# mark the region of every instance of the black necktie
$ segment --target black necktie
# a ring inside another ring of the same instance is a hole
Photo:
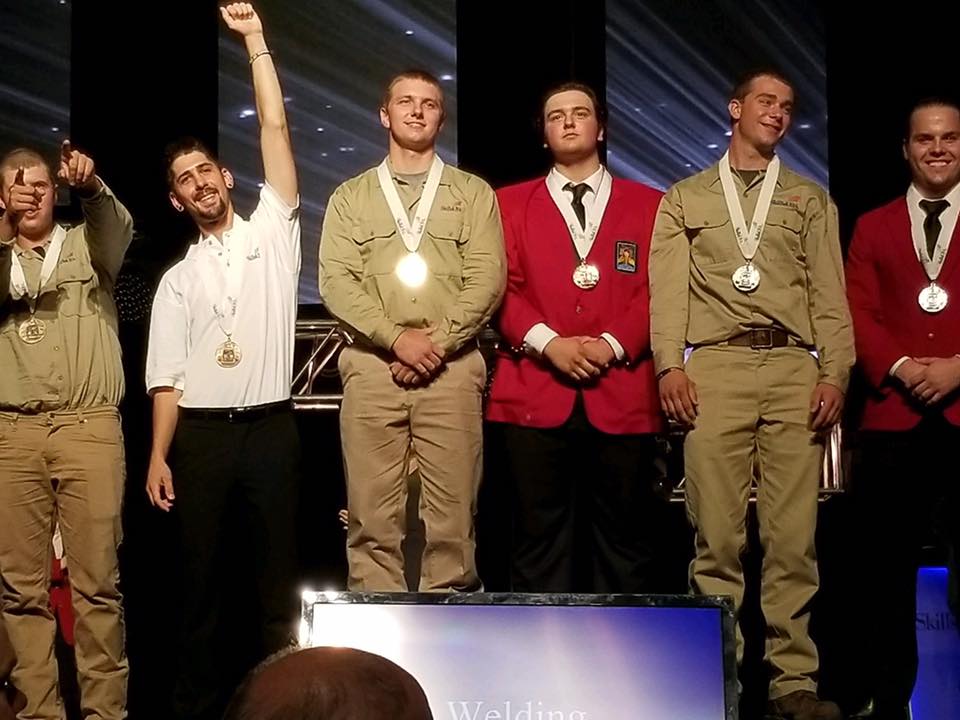
[[[949,207],[949,203],[944,199],[932,201],[928,200],[920,200],[919,205],[926,212],[926,217],[923,224],[926,242],[928,257],[932,259],[937,242],[942,228],[939,217],[944,210]]]
[[[572,193],[572,199],[571,204],[574,211],[580,224],[582,229],[585,229],[585,208],[582,202],[583,197],[587,191],[591,190],[590,186],[586,183],[575,184],[568,182],[563,189]]]

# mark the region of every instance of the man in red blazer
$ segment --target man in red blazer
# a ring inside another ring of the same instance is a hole
[[[658,501],[653,492],[655,433],[663,429],[649,347],[647,255],[652,228],[661,193],[638,183],[613,178],[599,160],[598,145],[604,134],[604,112],[590,87],[569,82],[547,93],[542,109],[543,136],[556,164],[546,177],[504,188],[498,192],[508,261],[508,286],[497,322],[504,341],[497,358],[486,418],[502,425],[507,468],[513,491],[512,585],[515,591],[551,591],[640,592],[648,590],[654,537],[651,512]]]
[[[851,487],[859,540],[864,544],[855,561],[864,587],[878,590],[878,598],[864,597],[858,613],[864,622],[858,643],[876,718],[905,719],[917,672],[915,617],[916,576],[920,550],[930,528],[945,517],[946,542],[956,548],[960,493],[954,452],[960,443],[960,232],[960,106],[948,100],[934,99],[919,102],[911,112],[903,149],[913,180],[905,196],[863,215],[857,224],[846,267],[849,302],[855,326],[857,356],[870,388],[861,425],[863,431]]]

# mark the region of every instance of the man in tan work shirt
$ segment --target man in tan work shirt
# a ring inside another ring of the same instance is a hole
[[[426,536],[419,590],[473,591],[481,587],[475,564],[474,515],[481,470],[482,432],[482,395],[487,371],[474,338],[498,306],[504,292],[506,270],[499,214],[493,190],[481,179],[442,163],[434,148],[444,118],[443,95],[437,79],[421,70],[399,74],[390,83],[380,111],[381,124],[389,131],[389,154],[383,163],[342,184],[329,200],[323,226],[320,251],[320,294],[327,307],[352,333],[356,342],[341,353],[339,365],[344,391],[340,420],[349,509],[347,548],[350,590],[393,591],[405,590],[402,549],[407,474],[417,468],[422,482],[420,510]]]
[[[57,686],[58,672],[54,653],[55,623],[48,597],[54,524],[59,521],[70,572],[81,702],[84,716],[114,720],[126,717],[127,665],[116,552],[121,539],[120,513],[125,469],[118,405],[124,390],[113,288],[132,234],[131,216],[95,174],[93,160],[63,143],[58,176],[75,190],[82,202],[84,223],[68,231],[53,222],[56,179],[41,155],[21,148],[0,159],[0,188],[6,210],[0,223],[3,263],[9,269],[0,281],[0,470],[0,571],[3,581],[2,607],[5,623],[18,658],[12,679],[27,699],[24,717],[60,720],[64,713]]]
[[[741,556],[746,546],[746,513],[751,484],[757,477],[757,510],[764,555],[761,582],[761,605],[767,625],[765,657],[771,671],[768,717],[805,719],[840,717],[837,705],[817,699],[818,654],[808,634],[810,603],[819,585],[814,542],[823,433],[839,420],[854,354],[851,322],[846,304],[835,208],[824,189],[783,167],[774,150],[790,126],[794,97],[792,85],[774,71],[750,72],[735,88],[728,106],[733,128],[729,150],[718,163],[670,188],[658,213],[650,254],[651,338],[662,406],[669,419],[690,426],[684,448],[688,514],[696,530],[696,546],[690,576],[694,592],[732,596],[739,611],[745,589]]]

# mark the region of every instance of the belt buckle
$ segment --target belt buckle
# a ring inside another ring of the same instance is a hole
[[[773,330],[770,328],[758,328],[751,331],[751,347],[755,349],[766,349],[773,348]]]

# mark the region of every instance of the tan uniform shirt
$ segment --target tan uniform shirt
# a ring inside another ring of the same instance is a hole
[[[396,265],[408,251],[400,237],[373,168],[342,184],[330,198],[324,219],[320,247],[320,295],[330,312],[369,342],[388,351],[405,328],[435,327],[434,341],[450,354],[475,337],[497,308],[505,291],[506,267],[500,218],[495,195],[486,181],[446,164],[418,251],[428,266],[427,282],[417,288],[406,287],[395,274]],[[413,187],[394,172],[393,177],[402,203],[413,216],[422,191],[422,182]]]
[[[851,320],[846,300],[836,208],[823,188],[782,166],[757,254],[753,260],[761,276],[758,288],[749,294],[737,291],[730,277],[745,262],[737,244],[721,186],[717,164],[672,186],[660,205],[652,242],[649,266],[651,293],[651,336],[656,372],[683,365],[685,347],[722,342],[753,328],[782,327],[800,343],[817,349],[820,380],[845,390],[855,358]],[[745,218],[751,219],[765,174],[761,172],[748,186],[734,173]]]
[[[66,232],[58,264],[36,300],[36,318],[44,322],[46,330],[45,338],[34,344],[26,344],[18,335],[18,326],[30,316],[27,298],[14,299],[9,295],[9,270],[0,278],[6,299],[0,309],[0,410],[32,413],[119,404],[125,390],[117,326],[117,314],[112,293],[124,256],[132,237],[132,220],[127,210],[105,185],[100,192],[82,202],[84,222]],[[40,281],[43,258],[40,253],[15,246],[2,249],[3,253],[15,252],[20,261],[28,287],[36,289]],[[8,258],[0,266],[9,268]]]

